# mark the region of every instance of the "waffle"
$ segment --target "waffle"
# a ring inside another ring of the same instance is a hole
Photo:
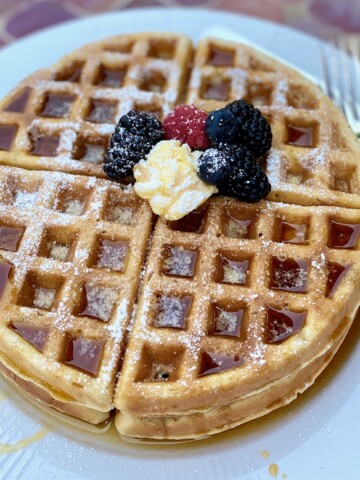
[[[233,426],[288,402],[309,385],[330,360],[350,325],[359,305],[360,267],[360,211],[333,207],[307,207],[268,202],[251,205],[220,197],[211,200],[201,211],[193,213],[184,220],[172,223],[159,220],[154,233],[138,315],[129,342],[115,401],[118,410],[117,427],[124,435],[179,439],[201,437]]]
[[[136,197],[133,190],[104,180],[52,172],[32,172],[10,167],[2,167],[0,174],[2,188],[0,199],[0,229],[2,304],[2,317],[0,323],[0,362],[6,375],[42,401],[92,423],[105,420],[112,409],[113,389],[126,334],[135,302],[152,222],[152,213],[149,206]]]
[[[348,331],[359,306],[360,266],[360,214],[359,147],[343,116],[320,91],[295,71],[246,46],[209,39],[201,41],[195,52],[189,39],[176,34],[134,34],[100,41],[77,50],[54,65],[27,78],[0,103],[0,309],[0,370],[10,381],[41,402],[88,423],[101,424],[116,410],[116,427],[122,436],[146,439],[177,440],[200,438],[238,425],[290,402],[310,385],[331,360]],[[259,107],[271,123],[274,136],[273,147],[262,161],[273,188],[267,200],[251,205],[224,197],[215,197],[180,221],[170,222],[154,217],[148,205],[136,196],[131,185],[121,185],[104,178],[101,162],[116,120],[133,107],[152,112],[162,118],[178,103],[194,103],[208,112],[242,96]]]
[[[102,163],[109,139],[119,118],[133,108],[153,113],[162,119],[181,98],[192,51],[191,41],[185,37],[168,34],[137,34],[112,38],[86,46],[63,58],[51,68],[42,70],[27,78],[6,97],[0,104],[0,136],[5,136],[1,128],[8,127],[8,141],[0,147],[0,164],[20,166],[28,169],[51,170],[104,177]]]
[[[268,197],[270,200],[305,205],[329,205],[356,208],[360,208],[360,169],[358,160],[360,152],[359,142],[345,120],[342,114],[322,91],[296,71],[245,45],[206,39],[199,44],[196,52],[187,95],[187,103],[193,103],[208,112],[220,108],[233,99],[244,98],[259,108],[270,123],[273,131],[273,146],[264,161],[264,168],[272,186],[272,191]]]

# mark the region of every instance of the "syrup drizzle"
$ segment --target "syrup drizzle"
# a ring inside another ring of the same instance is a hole
[[[47,435],[49,431],[47,428],[43,428],[37,432],[33,435],[17,442],[14,444],[4,444],[0,443],[0,454],[7,454],[12,453],[25,448],[30,445],[39,441]]]
[[[293,224],[285,222],[281,222],[281,242],[285,243],[300,244],[304,244],[307,238],[307,225],[303,224]]]
[[[314,131],[313,127],[302,127],[294,125],[288,124],[288,131],[287,144],[300,147],[305,147],[309,148],[314,147]]]
[[[4,292],[9,283],[12,270],[13,266],[5,261],[1,259],[0,260],[0,299],[1,301]]]
[[[7,107],[3,110],[7,112],[22,113],[25,111],[30,95],[31,89],[27,87],[17,95],[7,106]]]
[[[104,68],[103,68],[101,72],[100,78],[99,85],[106,87],[110,87],[119,88],[123,85],[124,77],[125,79],[126,71],[124,70],[115,70]]]
[[[298,332],[303,328],[307,314],[307,311],[296,312],[286,309],[278,309],[268,306],[267,309],[267,324],[266,339],[267,343],[279,343]]]
[[[46,99],[44,107],[39,114],[40,116],[56,118],[61,118],[67,116],[69,113],[70,109],[75,97],[73,95],[48,93]]]
[[[241,328],[244,312],[243,308],[237,311],[228,311],[220,308],[216,306],[214,309],[213,322],[212,328],[209,333],[213,335],[230,336],[235,337],[239,337],[240,335]]]
[[[92,103],[89,115],[87,116],[86,120],[95,123],[113,123],[115,116],[115,104],[111,104],[111,103],[98,100],[92,100]]]
[[[49,327],[40,327],[19,322],[13,322],[9,324],[9,328],[13,330],[20,336],[28,342],[38,350],[38,351],[43,352],[49,333]]]
[[[225,66],[229,67],[234,65],[234,53],[233,51],[221,49],[215,46],[212,46],[210,52],[208,62],[208,64],[215,66]]]
[[[333,297],[341,281],[345,277],[352,265],[350,264],[344,264],[336,262],[329,262],[327,265],[327,269],[328,273],[326,291],[326,297]]]
[[[333,248],[344,249],[351,249],[356,247],[358,241],[360,230],[360,224],[347,224],[331,220],[330,223],[330,230],[329,247]]]
[[[0,150],[9,151],[10,151],[15,137],[17,132],[18,127],[14,125],[0,125]]]
[[[280,290],[296,292],[307,292],[308,269],[309,261],[304,259],[283,258],[273,257],[272,262],[272,276],[270,282],[270,288],[277,290]]]
[[[232,354],[228,355],[211,352],[203,351],[201,357],[201,363],[199,372],[199,376],[203,376],[218,373],[232,369],[243,365],[244,361],[243,357],[237,354]]]
[[[188,295],[183,297],[160,295],[157,299],[155,306],[155,317],[153,325],[156,327],[185,329],[187,319],[192,303],[192,296]]]
[[[18,250],[19,244],[25,229],[20,227],[10,227],[0,226],[0,249],[14,252]]]
[[[206,209],[202,208],[194,210],[184,217],[179,220],[173,221],[168,221],[167,224],[169,228],[173,230],[191,233],[197,233],[199,234],[204,232]]]
[[[180,247],[176,247],[166,246],[166,257],[163,263],[162,270],[163,274],[169,275],[185,277],[194,277],[195,268],[197,257],[197,252],[192,250]]]
[[[44,137],[39,137],[35,139],[34,145],[31,151],[32,154],[38,156],[51,157],[55,157],[57,154],[57,150],[59,145],[59,141],[60,141],[59,137],[51,136],[42,136]]]
[[[98,340],[88,339],[84,337],[79,337],[75,338],[68,334],[65,351],[65,356],[63,362],[64,364],[72,366],[92,375],[96,376],[98,373],[105,342],[102,340]]]

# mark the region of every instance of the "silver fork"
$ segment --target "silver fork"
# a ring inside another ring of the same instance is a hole
[[[360,39],[355,37],[347,36],[337,37],[332,44],[327,44],[320,47],[321,62],[323,72],[325,92],[343,112],[356,135],[360,138]]]

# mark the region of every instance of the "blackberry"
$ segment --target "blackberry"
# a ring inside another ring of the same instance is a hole
[[[207,118],[205,124],[205,130],[207,134],[213,145],[226,144],[232,145],[237,143],[238,139],[238,133],[237,118],[229,109],[223,108],[222,109],[216,110],[210,113]]]
[[[252,151],[253,151],[256,157],[263,156],[271,148],[272,138],[272,134],[270,125],[257,108],[243,100],[237,100],[227,105],[225,108],[233,114],[236,119],[237,131],[238,133],[237,140],[239,144],[245,146]]]
[[[229,176],[231,172],[231,166],[230,161],[228,157],[225,152],[214,148],[210,148],[201,155],[198,160],[198,175],[200,179],[207,183],[215,185],[226,180]]]
[[[110,144],[105,157],[103,169],[108,176],[116,180],[130,176],[135,165],[148,154],[152,147],[162,139],[164,134],[161,123],[155,116],[144,112],[140,112],[133,110],[121,118],[110,140]]]
[[[232,169],[228,179],[217,184],[220,194],[229,196],[251,203],[257,202],[267,196],[270,192],[271,186],[266,175],[262,170],[260,164],[256,163],[253,152],[244,147],[224,147],[223,152],[229,159]]]
[[[138,135],[142,137],[147,138],[150,143],[154,145],[163,139],[164,133],[161,122],[155,115],[140,111],[135,110],[131,110],[125,115],[120,118],[119,125],[132,135]]]

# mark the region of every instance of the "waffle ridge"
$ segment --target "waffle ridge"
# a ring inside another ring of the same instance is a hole
[[[202,40],[194,52],[190,40],[181,35],[144,33],[110,38],[81,48],[52,66],[27,78],[0,103],[0,267],[2,296],[0,330],[0,371],[14,383],[34,397],[56,409],[95,425],[106,421],[114,409],[120,435],[145,439],[175,440],[194,439],[225,430],[287,404],[310,385],[333,357],[350,327],[359,305],[357,292],[360,284],[360,148],[342,115],[317,88],[293,70],[247,46],[213,39]],[[267,199],[252,205],[218,195],[180,221],[170,222],[155,217],[147,203],[137,197],[131,185],[122,185],[105,178],[101,166],[116,120],[133,108],[156,113],[162,119],[179,102],[192,103],[208,112],[241,97],[258,106],[273,128],[273,146],[262,162],[273,188]]]

